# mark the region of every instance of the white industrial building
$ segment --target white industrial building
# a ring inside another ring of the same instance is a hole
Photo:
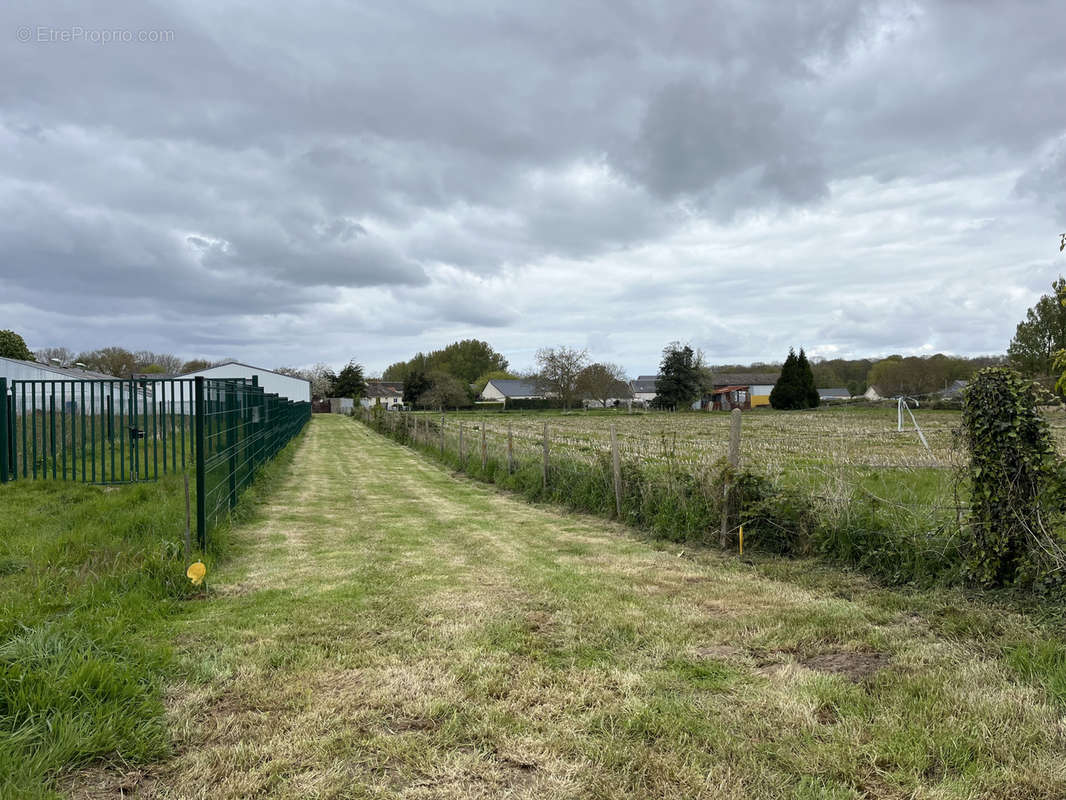
[[[258,385],[268,394],[274,394],[294,402],[311,402],[311,382],[306,379],[282,374],[275,371],[234,361],[230,361],[215,366],[182,375],[183,379],[201,376],[207,379],[246,379],[250,381],[255,376],[258,380]]]
[[[0,357],[0,377],[7,380],[7,392],[15,398],[15,414],[21,414],[28,410],[47,410],[51,408],[71,412],[83,407],[93,413],[103,413],[108,407],[108,402],[124,409],[129,400],[129,381],[86,369],[55,366],[32,361]],[[109,381],[107,388],[95,386],[87,388],[82,384],[72,384],[71,381]],[[144,389],[137,389],[138,403],[143,402]],[[41,383],[20,383],[17,388],[12,386],[13,381]]]

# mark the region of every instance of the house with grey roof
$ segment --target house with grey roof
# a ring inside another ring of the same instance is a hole
[[[638,401],[648,405],[653,400],[656,395],[656,388],[657,376],[653,375],[644,375],[630,381],[630,389],[633,395],[634,401]]]
[[[382,381],[368,380],[364,396],[360,398],[360,403],[365,409],[374,406],[381,406],[388,410],[403,407],[403,382]]]
[[[542,399],[546,396],[533,382],[519,379],[494,379],[487,382],[480,396],[481,400],[489,402],[502,402],[506,404],[508,400],[527,399]]]

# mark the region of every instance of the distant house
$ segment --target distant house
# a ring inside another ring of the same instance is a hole
[[[868,386],[866,392],[861,396],[870,401],[874,402],[887,399],[888,395],[884,393],[876,386],[872,384]]]
[[[517,379],[494,379],[487,382],[480,396],[481,400],[489,402],[502,402],[506,405],[509,400],[528,399],[541,399],[545,397],[544,393],[538,389],[533,382]]]
[[[715,373],[713,377],[712,390],[704,399],[700,407],[715,410],[730,410],[737,407],[746,410],[769,405],[769,396],[780,375],[779,373]]]
[[[835,388],[817,389],[821,403],[839,400],[851,400],[851,393],[847,388],[839,387]]]
[[[403,407],[403,382],[377,381],[367,381],[366,393],[360,400],[361,407],[368,408],[375,406],[381,406],[388,410]]]
[[[656,388],[657,376],[650,376],[644,375],[630,381],[629,385],[633,396],[633,400],[648,404],[656,397]]]

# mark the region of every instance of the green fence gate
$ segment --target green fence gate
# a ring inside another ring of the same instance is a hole
[[[0,379],[0,483],[16,480],[60,480],[102,484],[115,484],[158,479],[160,475],[191,469],[195,474],[198,536],[203,547],[208,530],[232,509],[258,469],[299,432],[311,417],[310,402],[294,402],[264,392],[255,379],[197,379],[15,380]]]

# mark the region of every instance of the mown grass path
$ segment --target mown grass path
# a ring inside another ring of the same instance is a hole
[[[529,505],[446,473],[419,456],[342,417],[315,417],[296,455],[291,471],[254,520],[237,529],[241,553],[211,579],[213,597],[191,604],[173,632],[190,679],[172,688],[168,700],[176,753],[171,759],[143,770],[80,772],[69,788],[77,795],[172,797],[639,798],[1066,797],[1064,710],[1041,688],[1021,682],[968,622],[955,632],[899,597],[850,578],[850,599],[769,576],[730,558],[657,547],[610,523]],[[996,630],[1025,622],[997,615]],[[983,612],[961,610],[966,620],[984,620]]]

